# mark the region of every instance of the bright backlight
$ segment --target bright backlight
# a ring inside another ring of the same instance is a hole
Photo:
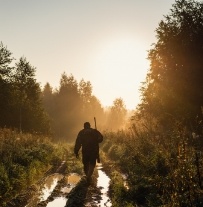
[[[96,54],[94,54],[93,63],[90,67],[96,70],[95,81],[96,84],[93,83],[93,85],[98,85],[98,82],[101,82],[100,87],[95,89],[97,95],[100,100],[100,98],[102,93],[107,92],[106,99],[100,101],[106,105],[112,105],[113,99],[122,97],[127,107],[131,109],[134,108],[139,101],[139,90],[141,83],[145,80],[146,74],[148,68],[147,51],[142,43],[131,38],[122,38],[109,41],[103,42],[98,49]],[[105,77],[105,78],[101,80],[101,77]],[[107,102],[111,99],[111,103]]]

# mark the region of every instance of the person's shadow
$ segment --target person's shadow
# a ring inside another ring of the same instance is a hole
[[[86,180],[85,179],[81,179],[79,183],[73,188],[67,196],[68,200],[67,199],[66,206],[64,207],[80,207],[84,206],[87,193],[88,187],[89,186]]]

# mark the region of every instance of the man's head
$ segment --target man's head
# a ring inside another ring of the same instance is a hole
[[[84,125],[84,129],[86,129],[90,128],[90,123],[89,122],[85,122]]]

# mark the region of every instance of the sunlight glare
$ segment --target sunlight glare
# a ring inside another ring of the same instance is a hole
[[[92,68],[97,71],[95,80],[97,83],[101,82],[100,86],[100,88],[96,88],[97,95],[101,101],[104,105],[112,105],[113,101],[116,98],[122,97],[127,107],[131,109],[136,107],[139,101],[139,89],[141,86],[141,84],[145,79],[149,63],[147,59],[147,50],[142,42],[136,40],[132,38],[119,38],[104,43],[100,45],[100,47],[95,55]],[[105,98],[102,99],[100,94],[104,93],[104,90],[108,92]],[[105,80],[101,81],[100,77],[105,77]],[[107,102],[111,99],[111,103]]]

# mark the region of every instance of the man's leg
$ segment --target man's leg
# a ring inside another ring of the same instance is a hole
[[[92,159],[91,159],[89,163],[89,166],[87,176],[87,181],[90,182],[91,182],[91,177],[94,171],[94,170],[96,163],[96,158]]]
[[[83,167],[85,175],[88,176],[89,168],[89,163],[83,163],[84,166]]]
[[[88,178],[92,178],[91,177],[94,171],[95,165],[94,165],[90,163],[89,162],[89,166],[87,176]]]
[[[88,160],[84,155],[82,161],[83,163],[83,167],[85,175],[88,176],[89,166],[89,161]]]

